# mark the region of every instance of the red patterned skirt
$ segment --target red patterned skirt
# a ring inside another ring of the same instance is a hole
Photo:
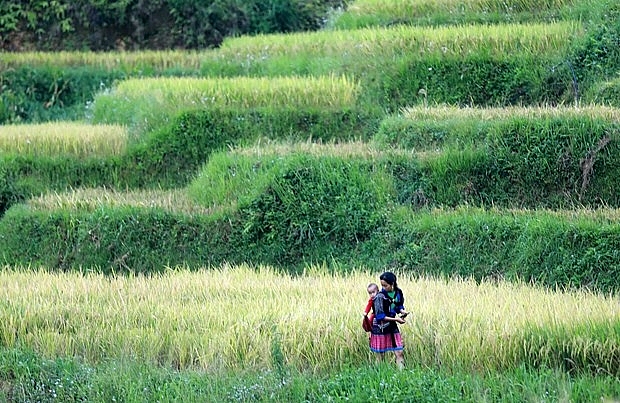
[[[396,351],[403,350],[403,344],[400,332],[397,326],[389,326],[382,332],[377,325],[374,325],[370,335],[370,350],[376,353],[382,353],[390,351]]]

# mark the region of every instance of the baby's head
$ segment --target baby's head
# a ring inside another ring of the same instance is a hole
[[[370,283],[367,287],[367,291],[370,297],[374,298],[377,294],[379,292],[379,288],[377,284],[375,283]]]

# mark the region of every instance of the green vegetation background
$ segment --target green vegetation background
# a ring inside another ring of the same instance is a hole
[[[614,114],[511,116],[500,119],[457,118],[440,121],[432,116],[412,119],[398,113],[405,107],[444,104],[466,107],[565,106],[595,102],[612,106],[616,98],[602,99],[620,69],[620,13],[617,3],[602,1],[591,7],[575,0],[559,9],[560,24],[547,14],[514,13],[515,21],[533,25],[511,31],[488,25],[453,27],[412,26],[363,28],[341,36],[340,31],[232,38],[198,56],[190,53],[176,65],[144,62],[103,65],[95,54],[86,57],[90,62],[75,65],[70,54],[32,64],[15,53],[4,53],[0,113],[6,123],[74,119],[97,123],[120,123],[132,129],[135,137],[125,155],[118,157],[25,156],[6,151],[0,155],[0,259],[9,265],[39,265],[64,269],[96,267],[101,270],[147,272],[162,270],[161,262],[197,266],[226,261],[264,263],[296,271],[311,263],[326,263],[338,267],[400,268],[423,274],[522,279],[551,286],[590,287],[607,292],[617,290],[620,267],[616,258],[618,229],[611,213],[604,219],[575,221],[567,215],[542,213],[535,217],[492,213],[489,208],[533,209],[616,208],[620,203],[615,184],[620,168],[617,150],[618,121]],[[359,97],[348,105],[305,107],[227,107],[181,110],[165,105],[156,107],[147,99],[114,97],[114,83],[135,77],[156,76],[236,77],[317,76],[328,74],[347,75],[360,84]],[[116,189],[168,189],[189,187],[192,197],[209,209],[215,207],[208,195],[217,191],[204,177],[225,177],[232,168],[247,176],[243,186],[255,189],[248,198],[236,193],[227,197],[239,199],[235,207],[207,216],[151,209],[105,207],[92,211],[69,210],[39,211],[21,203],[36,195],[80,187],[106,187]],[[276,141],[363,141],[385,150],[377,156],[349,158],[279,156],[278,171],[251,168],[269,165],[263,157],[243,157],[225,152],[230,147],[243,147],[265,138]],[[21,18],[35,3],[16,3],[12,33],[35,29]],[[429,210],[465,207],[474,211],[437,218]],[[326,19],[332,3],[316,3],[312,15]],[[427,48],[441,35],[446,36],[449,50]],[[315,46],[317,38],[329,43],[330,35],[341,39],[345,45]],[[135,6],[125,4],[105,12],[132,14]],[[74,16],[66,3],[47,23],[61,15]],[[429,40],[414,44],[407,40],[412,34]],[[288,41],[295,41],[301,45],[287,52]],[[288,3],[289,12],[307,12]],[[468,21],[479,12],[473,11],[461,20]],[[411,149],[409,155],[388,150]]]
[[[363,266],[375,270],[390,268],[443,276],[463,275],[483,279],[523,279],[548,286],[585,287],[616,293],[620,276],[618,249],[620,231],[612,209],[618,208],[618,120],[593,117],[527,119],[516,117],[483,123],[416,121],[399,116],[401,108],[428,103],[463,106],[568,105],[576,103],[618,106],[620,59],[620,8],[614,0],[585,5],[577,1],[557,14],[515,15],[525,23],[550,22],[560,17],[583,24],[583,35],[566,39],[565,47],[542,54],[507,53],[498,57],[480,52],[466,57],[420,57],[409,54],[370,59],[363,52],[349,56],[310,53],[239,64],[222,62],[206,57],[201,67],[106,68],[86,65],[20,64],[3,52],[0,73],[0,122],[7,124],[79,119],[91,112],[96,95],[123,79],[144,76],[199,76],[351,74],[364,88],[357,103],[345,109],[229,109],[184,111],[170,117],[169,123],[143,134],[122,158],[34,158],[8,153],[0,154],[0,259],[8,265],[37,265],[64,270],[94,268],[109,272],[150,272],[162,269],[162,264],[200,266],[229,262],[251,261],[299,270],[309,263],[326,262],[336,268]],[[0,359],[0,394],[18,400],[50,401],[55,399],[105,401],[124,397],[126,401],[171,400],[191,393],[241,401],[353,399],[361,385],[371,384],[376,395],[359,392],[360,399],[381,401],[395,392],[379,392],[386,372],[405,393],[402,399],[422,400],[517,401],[525,395],[590,402],[604,395],[620,396],[617,378],[582,374],[571,376],[557,370],[518,368],[507,374],[476,375],[413,369],[402,376],[386,368],[353,370],[325,378],[285,377],[279,372],[222,379],[207,387],[201,375],[116,362],[96,369],[72,359],[47,360],[28,352],[3,350]],[[2,2],[0,32],[3,50],[59,50],[61,45],[80,50],[201,49],[225,45],[228,37],[247,34],[315,30],[330,19],[329,8],[344,5],[336,2],[270,2],[271,8],[261,8],[265,2],[214,2],[198,10],[186,2],[118,3],[114,2]],[[174,213],[163,209],[102,206],[95,211],[75,209],[39,210],[24,203],[40,193],[83,187],[107,186],[119,189],[187,187],[201,201],[211,177],[223,176],[234,167],[269,167],[269,158],[227,152],[228,147],[252,144],[266,133],[275,140],[372,141],[385,147],[380,157],[339,158],[298,153],[285,156],[275,169],[242,170],[255,191],[211,215]],[[575,219],[557,212],[584,208],[610,208],[608,215]],[[339,23],[362,26],[425,21],[348,21],[346,13]],[[166,15],[159,26],[174,34],[167,36],[153,30],[151,15]],[[414,157],[388,152],[394,147],[415,150]],[[482,22],[473,14],[458,22]],[[584,171],[584,161],[594,164],[595,170]],[[450,144],[454,136],[467,140]],[[101,121],[114,121],[113,112]]]

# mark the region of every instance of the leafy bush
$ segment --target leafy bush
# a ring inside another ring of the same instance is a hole
[[[45,122],[55,120],[73,120],[84,119],[87,111],[87,104],[93,100],[95,93],[110,86],[114,80],[122,78],[124,74],[119,71],[106,71],[99,69],[87,67],[76,67],[24,66],[16,68],[9,68],[0,72],[0,123]]]
[[[225,37],[248,34],[315,30],[323,25],[330,9],[344,5],[342,0],[280,0],[240,2],[232,0],[220,0],[205,2],[181,0],[160,0],[144,2],[127,1],[104,2],[93,0],[80,0],[74,1],[62,0],[50,2],[44,0],[3,2],[0,6],[0,47],[16,50],[24,49],[49,50],[106,50],[182,48],[194,49],[218,46]]]
[[[276,175],[266,189],[249,203],[239,206],[241,218],[244,225],[244,239],[251,244],[266,241],[270,243],[282,244],[294,249],[304,249],[310,246],[317,240],[339,242],[343,245],[361,242],[368,238],[372,231],[383,222],[392,193],[389,177],[376,171],[365,163],[326,157],[314,158],[296,156],[286,163],[286,168]]]

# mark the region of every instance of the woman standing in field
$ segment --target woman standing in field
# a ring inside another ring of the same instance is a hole
[[[406,323],[404,319],[408,314],[404,307],[404,295],[401,289],[397,285],[395,273],[385,272],[379,276],[382,288],[381,292],[376,295],[373,306],[375,314],[370,337],[370,350],[378,354],[378,359],[383,359],[386,352],[393,351],[395,354],[396,363],[399,369],[404,369],[404,357],[403,344],[398,324]]]

